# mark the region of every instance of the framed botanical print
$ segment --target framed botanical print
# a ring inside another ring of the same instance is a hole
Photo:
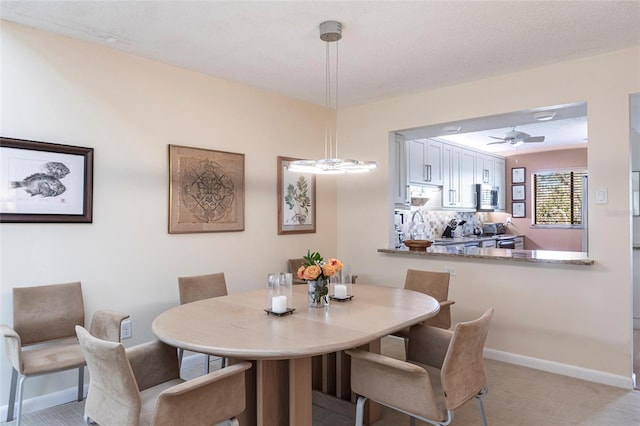
[[[92,223],[93,179],[93,148],[82,147],[10,138],[0,138],[0,222],[27,223]]]
[[[519,167],[515,168],[512,168],[512,182],[513,184],[520,183],[525,183],[525,168],[523,167]]]
[[[316,233],[316,178],[314,174],[310,173],[305,173],[293,172],[289,170],[289,163],[298,159],[294,158],[277,156],[277,171],[278,233],[280,235],[306,233]]]
[[[525,204],[525,202],[513,202],[512,205],[512,216],[515,218],[521,218],[526,217]]]
[[[244,154],[173,145],[169,145],[169,196],[170,200],[169,211],[169,233],[227,232],[244,230]]]
[[[513,185],[512,188],[512,200],[514,201],[525,200],[525,185]]]

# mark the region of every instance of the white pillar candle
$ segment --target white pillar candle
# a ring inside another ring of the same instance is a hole
[[[277,313],[282,313],[286,312],[287,308],[287,300],[286,296],[282,295],[283,296],[276,296],[272,298],[272,309],[271,307],[272,312]]]
[[[347,286],[342,284],[336,284],[334,288],[334,297],[341,299],[343,299],[347,298]]]

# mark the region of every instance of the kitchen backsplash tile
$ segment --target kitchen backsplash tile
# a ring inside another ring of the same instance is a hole
[[[484,223],[489,221],[487,212],[458,212],[448,211],[420,210],[425,222],[425,239],[432,239],[440,238],[447,225],[453,218],[459,222],[465,219],[466,223],[463,226],[463,234],[472,234],[474,227],[481,227]],[[409,210],[399,210],[398,212],[403,214],[404,218],[404,224],[398,224],[404,232],[406,237],[408,234],[410,221],[415,209]],[[415,219],[418,220],[418,215]]]

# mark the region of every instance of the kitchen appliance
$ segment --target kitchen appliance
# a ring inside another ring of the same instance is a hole
[[[496,248],[507,249],[515,249],[515,237],[504,237],[496,240]]]
[[[506,230],[505,224],[501,223],[485,223],[483,226],[483,234],[490,235],[495,235],[504,234]]]
[[[457,223],[456,219],[452,219],[448,224],[442,234],[443,239],[444,238],[452,238],[454,237],[453,233],[457,227],[458,223]]]
[[[492,212],[498,208],[498,194],[499,188],[495,186],[488,184],[476,184],[476,211],[485,211]]]

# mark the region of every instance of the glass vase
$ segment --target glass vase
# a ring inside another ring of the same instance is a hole
[[[308,306],[315,308],[321,308],[329,306],[329,284],[328,280],[324,279],[325,280],[308,280]]]

